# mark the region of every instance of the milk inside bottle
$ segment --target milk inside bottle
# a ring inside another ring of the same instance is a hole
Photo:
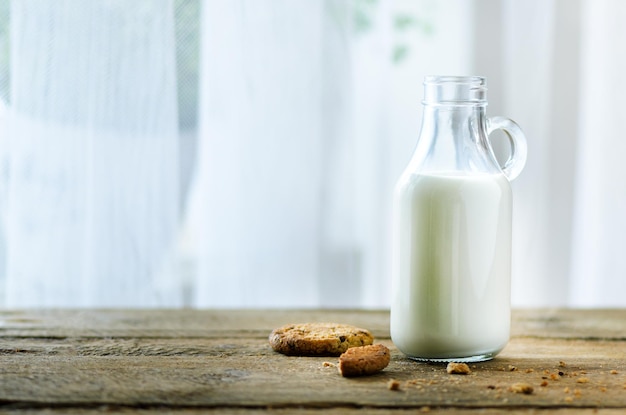
[[[486,118],[485,79],[480,77],[426,77],[425,84],[424,119],[415,152],[408,166],[397,183],[394,196],[393,251],[393,281],[391,305],[391,337],[399,350],[413,359],[431,361],[482,361],[493,357],[508,343],[510,328],[510,281],[511,259],[512,194],[509,182],[522,170],[526,155],[525,139],[519,127],[510,120],[502,117]],[[491,151],[488,134],[495,129],[504,129],[511,143],[511,156],[501,167]]]

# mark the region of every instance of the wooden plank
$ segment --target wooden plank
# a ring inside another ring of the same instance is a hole
[[[332,358],[289,357],[273,352],[265,339],[245,339],[234,337],[222,339],[3,339],[0,345],[0,402],[6,405],[23,405],[33,407],[44,405],[69,407],[78,406],[120,405],[138,407],[162,406],[170,408],[334,408],[420,408],[424,406],[448,408],[548,408],[587,407],[626,408],[626,352],[623,342],[524,338],[515,338],[498,359],[474,365],[470,376],[448,375],[444,366],[418,363],[408,360],[394,348],[389,340],[382,341],[392,349],[392,362],[386,370],[375,376],[352,379],[342,378],[334,367],[325,367],[323,362],[334,362]],[[533,395],[514,394],[507,389],[515,382],[527,382],[535,388]],[[401,382],[401,391],[389,391],[386,385],[391,378]],[[581,378],[587,378],[586,383],[578,383]]]
[[[158,414],[188,415],[211,414],[236,415],[336,415],[410,415],[421,414],[454,415],[499,415],[503,414],[502,408],[484,408],[478,409],[425,407],[418,409],[362,408],[326,408],[320,409],[302,408],[168,408],[159,407],[155,408],[139,408],[104,405],[94,408],[57,408],[17,409],[0,409],[0,415],[55,415],[59,414],[76,415],[90,415],[106,413],[133,414],[147,415]],[[531,408],[514,408],[506,411],[506,415],[535,415],[539,414],[546,415],[552,414],[573,415],[624,415],[624,409],[568,408],[563,408],[551,410]]]
[[[534,309],[530,310],[514,310],[513,314],[512,331],[513,336],[545,337],[554,338],[562,338],[626,340],[626,309],[549,309],[539,310]]]
[[[260,338],[267,337],[273,328],[294,321],[338,321],[359,326],[366,326],[378,337],[389,338],[389,313],[384,311],[328,310],[323,311],[303,310],[25,310],[21,311],[0,312],[0,337],[40,337],[53,338],[76,337],[159,337],[182,338],[231,337]]]
[[[425,407],[418,409],[362,408],[326,408],[320,409],[302,408],[168,408],[159,407],[155,408],[139,408],[104,405],[94,408],[58,408],[16,409],[0,409],[0,415],[55,415],[59,414],[76,415],[90,415],[106,413],[133,414],[147,415],[158,414],[188,415],[211,414],[236,415],[328,415],[405,415],[426,414],[449,415],[499,415],[503,414],[502,408],[484,408],[478,409]],[[550,410],[531,408],[516,408],[505,411],[507,415],[535,415],[539,414],[546,415],[552,414],[573,415],[624,415],[624,409],[564,408]]]
[[[389,339],[389,313],[385,310],[362,311],[352,310],[25,310],[21,311],[0,311],[0,337],[40,337],[49,338],[82,337],[209,338],[233,337],[254,338],[265,338],[274,327],[293,322],[330,321],[352,324],[369,329],[379,339]],[[565,309],[546,309],[542,310],[513,310],[512,337],[574,338],[616,340],[626,340],[626,309],[595,310]]]
[[[513,338],[501,355],[493,361],[474,365],[470,376],[447,375],[442,365],[431,365],[410,361],[394,348],[388,332],[389,315],[387,311],[324,310],[29,310],[0,312],[0,413],[14,413],[26,410],[35,413],[92,413],[100,410],[187,413],[206,412],[233,413],[265,413],[268,407],[275,413],[328,413],[347,414],[369,412],[379,414],[395,413],[427,407],[434,412],[473,414],[512,413],[529,414],[540,408],[572,413],[623,413],[626,409],[626,310],[515,310],[513,317]],[[392,352],[392,362],[386,370],[371,378],[343,379],[334,368],[323,365],[337,359],[286,357],[271,351],[266,338],[273,327],[295,321],[331,321],[348,323],[370,329],[379,341],[389,346]],[[515,382],[527,382],[535,388],[532,395],[515,394],[507,389]],[[386,385],[390,379],[399,380],[400,391],[390,391]]]

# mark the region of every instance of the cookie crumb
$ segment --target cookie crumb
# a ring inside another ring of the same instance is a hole
[[[471,373],[471,371],[469,367],[466,363],[462,363],[450,362],[447,366],[446,370],[448,374],[461,374],[466,375],[470,373]]]
[[[488,385],[487,388],[492,390],[496,389],[496,386],[494,385]]]
[[[565,398],[564,401],[567,402],[573,402],[573,398],[569,396]]]
[[[530,384],[526,383],[514,383],[509,389],[510,391],[515,393],[532,394],[534,390],[534,389]]]
[[[423,406],[420,408],[420,412],[425,413],[430,412],[431,408],[428,406]]]
[[[529,368],[525,370],[525,373],[533,373],[534,371],[534,369],[530,368]]]
[[[553,373],[551,374],[550,375],[550,379],[553,380],[558,380],[559,378],[558,374]]]
[[[569,387],[565,387],[563,391],[563,392],[567,394],[567,393],[571,392],[570,391]]]
[[[559,361],[559,367],[565,367],[568,365],[563,361]]]
[[[539,385],[543,387],[544,387],[548,386],[548,382],[545,380]]]
[[[336,367],[336,365],[335,364],[331,362],[326,361],[322,363],[323,367]]]
[[[519,369],[516,366],[512,365],[508,365],[508,370],[511,371],[516,371]]]
[[[400,390],[400,382],[394,379],[390,379],[387,383],[387,387],[389,390],[396,391]]]
[[[577,383],[588,383],[589,381],[590,380],[586,377],[581,377],[576,380]]]
[[[614,374],[612,375],[618,374],[618,371],[614,369],[610,371],[610,374]]]

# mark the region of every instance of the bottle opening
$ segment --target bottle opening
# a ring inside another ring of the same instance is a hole
[[[487,90],[485,77],[477,76],[431,76],[424,77],[424,97],[423,104],[428,105],[487,105],[486,94]]]

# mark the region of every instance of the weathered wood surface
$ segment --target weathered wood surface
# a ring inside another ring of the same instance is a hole
[[[503,352],[492,361],[473,365],[471,376],[447,375],[445,366],[417,363],[406,359],[393,345],[389,337],[389,315],[384,311],[244,310],[63,310],[35,310],[29,311],[0,312],[0,413],[96,413],[104,410],[127,413],[226,413],[231,414],[294,413],[391,414],[421,410],[446,414],[546,413],[550,410],[560,413],[626,413],[626,310],[519,310],[514,312],[512,340]],[[371,330],[379,342],[390,346],[393,361],[383,372],[370,377],[345,379],[323,362],[335,362],[336,358],[287,357],[272,351],[267,341],[270,330],[287,322],[330,321],[354,324]],[[507,389],[516,382],[530,383],[535,393],[528,395],[513,393]],[[401,387],[399,391],[388,390],[387,383],[390,379],[399,380]]]

